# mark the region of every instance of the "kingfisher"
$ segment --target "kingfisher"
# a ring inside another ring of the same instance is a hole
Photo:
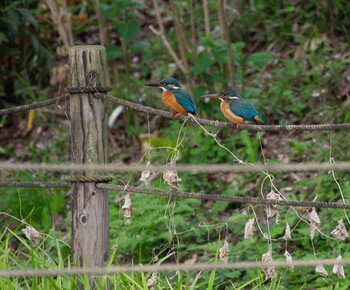
[[[247,123],[253,123],[264,124],[263,120],[261,116],[252,104],[242,98],[237,90],[233,87],[228,87],[218,94],[211,94],[200,96],[203,98],[207,97],[208,98],[217,98],[221,100],[220,108],[223,114],[227,119],[235,124],[236,124],[237,129],[240,124]]]
[[[197,114],[196,108],[190,95],[186,90],[182,88],[179,82],[174,78],[165,78],[160,81],[155,83],[151,83],[145,84],[146,86],[157,87],[161,88],[163,91],[162,96],[162,100],[166,107],[170,108],[176,118],[181,115],[188,115],[188,113],[195,115]]]

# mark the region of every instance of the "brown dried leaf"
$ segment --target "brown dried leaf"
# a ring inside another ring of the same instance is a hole
[[[41,233],[36,230],[36,229],[31,226],[27,225],[25,229],[22,229],[22,232],[25,234],[26,238],[32,242],[33,246],[36,246],[42,241],[43,237]]]
[[[323,265],[317,265],[315,269],[315,272],[320,274],[321,276],[326,277],[328,276],[328,272],[326,270]]]
[[[174,170],[166,170],[165,172],[164,170],[163,177],[164,181],[172,187],[178,188],[178,182],[182,181],[181,180],[178,176],[177,172]]]
[[[286,250],[284,254],[284,255],[286,258],[286,262],[288,263],[292,263],[293,260],[291,254]],[[292,264],[290,267],[290,271],[293,272],[294,268],[294,267]]]
[[[124,203],[122,207],[122,208],[124,211],[124,216],[126,219],[126,224],[130,224],[131,222],[131,216],[135,209],[134,208],[131,204],[131,201],[130,194],[125,194],[124,199]]]
[[[336,228],[331,232],[332,235],[339,240],[344,241],[349,236],[346,228],[344,224],[342,219],[340,219],[339,221],[338,219],[338,224]]]
[[[223,246],[219,249],[219,253],[220,253],[219,257],[226,265],[228,261],[229,252],[230,254],[229,245],[228,243],[225,239]]]
[[[271,205],[273,204],[266,206],[266,210],[267,218],[271,218],[275,216],[276,216],[276,222],[278,225],[279,219],[278,205]],[[272,190],[266,197],[266,199],[275,200],[281,200],[281,196],[279,194]]]
[[[314,237],[316,229],[319,230],[320,228],[321,222],[317,213],[315,209],[316,208],[312,208],[312,210],[309,214],[310,230],[310,237],[312,241]]]
[[[253,235],[255,228],[255,220],[256,219],[252,218],[248,220],[245,226],[245,229],[244,238],[250,241],[251,242],[253,242]]]
[[[286,240],[290,240],[291,238],[291,230],[289,225],[287,221],[286,225],[284,239]]]
[[[342,257],[343,256],[339,255],[336,260],[340,262],[338,263],[336,263],[333,267],[333,272],[335,275],[336,273],[339,278],[345,278],[345,274],[343,264],[341,263],[342,259]]]
[[[275,268],[273,267],[263,267],[263,270],[266,276],[266,279],[270,279],[272,280],[274,279],[276,275]],[[262,255],[262,262],[265,263],[273,262],[273,259],[270,251],[268,251],[268,252]]]

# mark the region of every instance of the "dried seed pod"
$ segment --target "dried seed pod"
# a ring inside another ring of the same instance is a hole
[[[332,235],[339,240],[344,241],[349,236],[346,228],[344,224],[342,219],[340,219],[339,221],[338,219],[338,224],[336,228],[331,232]]]
[[[291,238],[291,230],[289,225],[287,221],[286,225],[284,239],[286,240],[290,240]]]
[[[342,257],[343,256],[339,255],[336,260],[340,262],[338,263],[337,263],[333,266],[333,270],[332,270],[334,274],[338,274],[336,275],[340,278],[345,278],[345,274],[343,264],[341,263],[342,259]]]
[[[166,170],[165,172],[164,170],[163,177],[164,181],[172,187],[174,188],[178,188],[178,184],[181,180],[178,176],[177,172],[174,170]]]
[[[278,225],[279,218],[278,205],[271,205],[273,204],[266,206],[266,210],[267,218],[271,218],[275,216],[276,216],[276,222]],[[275,200],[280,200],[282,199],[280,195],[281,194],[279,194],[272,190],[266,197],[266,199]]]
[[[266,276],[266,279],[271,279],[272,281],[275,277],[276,276],[275,267],[263,267],[263,270]],[[268,251],[268,252],[262,255],[262,262],[265,263],[273,262],[273,259],[270,251]]]
[[[326,277],[328,276],[328,272],[326,270],[323,265],[317,265],[315,269],[315,272],[320,274],[321,276]]]
[[[248,220],[245,226],[245,229],[244,238],[250,241],[251,242],[253,242],[253,235],[255,228],[255,220],[256,219],[252,218]]]
[[[321,222],[317,213],[315,209],[316,208],[312,208],[312,210],[309,214],[310,230],[310,237],[312,241],[315,235],[315,231],[320,229]]]
[[[36,229],[31,226],[27,225],[25,229],[22,229],[22,232],[25,234],[26,238],[32,242],[33,246],[36,246],[42,241],[43,237],[41,233],[36,230]]]
[[[284,254],[284,255],[286,258],[286,262],[288,263],[292,263],[293,260],[291,254],[286,250]],[[289,267],[291,272],[293,272],[294,268],[294,266],[292,265]]]
[[[147,281],[147,285],[149,288],[150,289],[154,289],[153,285],[154,286],[156,284],[157,280],[157,273],[155,272],[153,272],[151,276]]]
[[[229,252],[230,254],[229,246],[228,242],[225,240],[223,245],[219,250],[220,254],[219,257],[226,265],[228,261]]]

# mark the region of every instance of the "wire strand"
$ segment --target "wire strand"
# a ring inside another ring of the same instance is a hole
[[[81,93],[92,93],[97,98],[99,98],[134,109],[138,111],[159,115],[168,118],[173,119],[186,120],[186,116],[173,117],[175,116],[169,112],[142,105],[119,98],[113,97],[100,92],[104,92],[110,90],[110,88],[95,87],[87,88],[81,87],[83,88],[68,88],[67,91],[72,95],[66,95],[35,103],[0,110],[0,116],[7,114],[21,112],[39,108],[48,106],[64,100],[69,100],[70,97]],[[290,125],[260,125],[242,124],[237,128],[228,122],[223,122],[215,120],[210,120],[198,118],[194,119],[190,117],[189,122],[202,124],[218,128],[234,128],[239,130],[260,131],[266,131],[273,132],[280,131],[289,132],[294,131],[298,132],[307,131],[311,131],[346,130],[350,129],[350,123],[330,124],[312,124]]]
[[[295,206],[307,207],[326,208],[350,209],[350,204],[346,203],[328,202],[302,201],[282,200],[261,198],[257,198],[241,196],[230,196],[215,194],[194,193],[192,192],[171,191],[155,189],[151,189],[140,187],[141,186],[136,187],[125,185],[117,185],[105,183],[96,183],[96,188],[102,189],[122,191],[123,192],[130,192],[138,194],[145,194],[163,196],[186,198],[217,201],[225,201],[235,203],[259,204],[266,205]],[[61,188],[70,187],[73,183],[65,182],[0,182],[0,187],[19,187],[28,188],[32,187],[45,188]],[[94,178],[90,181],[88,177],[84,177],[82,182],[94,182]]]
[[[19,106],[14,107],[0,110],[0,115],[22,112],[34,109],[36,109],[52,105],[62,101],[68,100],[70,99],[70,95],[63,95],[65,96],[61,96],[57,97],[47,100],[30,104]]]
[[[215,173],[230,172],[234,173],[241,172],[259,172],[263,171],[274,172],[289,172],[298,171],[302,172],[317,171],[328,171],[332,170],[343,171],[350,171],[350,162],[343,162],[331,163],[327,162],[323,163],[318,163],[314,162],[304,163],[276,164],[194,164],[178,164],[169,166],[167,165],[156,165],[148,166],[144,165],[106,164],[85,164],[63,163],[58,164],[32,163],[12,163],[0,162],[0,170],[13,171],[36,171],[65,172],[96,172],[108,174],[110,173],[141,172],[145,170],[158,171],[171,170],[175,170],[179,172],[206,173]]]
[[[210,263],[180,264],[141,265],[133,266],[95,267],[77,268],[49,269],[14,270],[0,271],[0,278],[41,277],[50,276],[73,275],[109,275],[121,273],[161,272],[192,271],[224,270],[256,268],[279,267],[289,267],[293,266],[298,267],[308,267],[322,265],[350,265],[350,259],[344,259],[340,260],[336,259],[319,259],[317,260],[300,260],[288,261],[278,260],[271,262],[247,261],[227,263],[216,263],[218,264]]]

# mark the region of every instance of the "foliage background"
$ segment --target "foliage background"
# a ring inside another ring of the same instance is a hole
[[[61,94],[68,83],[68,46],[75,44],[101,44],[106,45],[112,95],[162,109],[159,91],[144,87],[145,82],[158,80],[166,76],[174,76],[191,92],[203,118],[224,120],[217,102],[206,103],[199,98],[203,93],[218,92],[233,81],[244,97],[253,103],[268,124],[340,123],[349,122],[350,60],[349,46],[350,8],[348,1],[321,0],[317,1],[224,1],[225,16],[219,10],[220,1],[156,1],[144,0],[38,1],[6,0],[0,3],[0,104],[2,108],[46,99]],[[290,242],[279,240],[273,242],[273,259],[283,259],[286,247],[294,259],[313,259],[315,249],[318,258],[336,257],[340,254],[347,258],[349,250],[348,242],[338,242],[317,234],[313,245],[308,237],[309,227],[287,209],[280,209],[280,224],[267,220],[262,207],[251,207],[223,202],[206,202],[133,195],[133,204],[136,210],[129,225],[125,224],[119,193],[110,192],[112,264],[200,261],[215,261],[222,238],[226,238],[230,245],[230,261],[259,260],[268,247],[262,235],[256,232],[253,244],[243,239],[244,223],[255,214],[264,232],[269,227],[273,238],[282,238],[287,221],[295,229]],[[64,242],[70,242],[70,193],[57,189],[48,190],[38,189],[2,188],[1,220],[1,269],[36,267],[63,267],[70,264],[70,249]],[[195,125],[186,125],[181,131],[181,123],[125,109],[109,130],[109,156],[112,163],[134,163],[140,161],[150,140],[152,147],[174,147],[180,133],[184,138],[179,150],[178,163],[232,163],[232,157]],[[348,132],[261,133],[261,146],[257,134],[231,129],[218,132],[219,141],[246,162],[264,162],[261,147],[268,163],[313,162],[328,162],[332,156],[336,161],[349,161]],[[0,160],[12,162],[68,162],[70,158],[68,107],[52,106],[35,112],[0,116]],[[206,272],[160,276],[157,287],[192,287],[229,289],[246,285],[250,287],[318,287],[346,289],[350,283],[333,275],[323,279],[310,268],[290,271],[281,269],[273,282],[266,281],[261,270]],[[270,186],[263,184],[264,175],[260,174],[181,174],[180,190],[228,195],[260,196],[260,189],[267,195]],[[327,172],[275,173],[273,182],[287,198],[302,200],[340,201],[340,191],[332,175]],[[69,287],[73,282],[67,278],[47,280],[1,280],[2,286],[14,285],[41,289],[46,286]],[[2,179],[25,181],[61,181],[64,176],[47,173],[0,173]],[[37,249],[27,243],[22,232],[23,220],[48,235]],[[330,233],[344,213],[338,210],[319,210],[323,233]],[[142,162],[164,164],[174,151],[169,149],[151,151]],[[143,276],[128,277],[116,281],[127,288],[143,285]],[[335,173],[345,197],[349,199],[349,175]],[[159,35],[163,33],[184,67],[180,68]],[[130,177],[133,184],[139,183],[139,175],[116,176],[125,183]],[[159,176],[149,186],[164,189],[168,188]],[[221,20],[224,16],[228,36],[223,35]],[[164,28],[163,32],[158,19],[160,14]],[[234,60],[231,67],[228,50]],[[308,209],[297,209],[301,215]]]

